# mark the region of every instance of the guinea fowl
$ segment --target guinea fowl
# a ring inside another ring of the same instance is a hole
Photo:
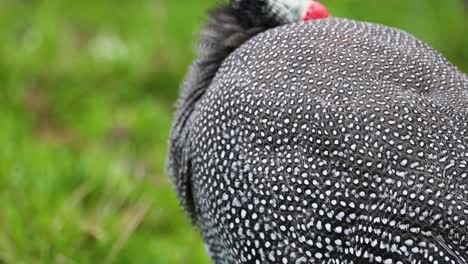
[[[175,117],[170,142],[169,169],[182,204],[202,233],[208,253],[215,263],[442,263],[468,264],[468,77],[432,48],[405,32],[380,25],[337,18],[328,18],[328,11],[316,1],[258,0],[234,0],[212,12],[210,21],[203,32],[199,55],[185,81]]]

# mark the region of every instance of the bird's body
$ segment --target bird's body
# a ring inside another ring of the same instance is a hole
[[[209,253],[217,264],[250,263],[468,263],[468,78],[434,50],[405,32],[383,26],[343,19],[326,19],[302,23],[295,23],[269,30],[254,37],[238,48],[222,63],[214,78],[197,100],[176,136],[182,135],[178,162],[171,168],[186,176],[176,179],[181,197],[201,230]]]

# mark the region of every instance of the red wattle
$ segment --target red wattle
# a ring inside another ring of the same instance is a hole
[[[310,4],[305,16],[303,20],[306,21],[317,19],[322,19],[331,17],[331,15],[327,8],[323,5],[320,3],[316,1],[311,1],[311,4]]]

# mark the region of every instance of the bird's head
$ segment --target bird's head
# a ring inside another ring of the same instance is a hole
[[[232,0],[233,6],[241,10],[249,10],[254,14],[270,16],[274,17],[279,22],[283,24],[327,18],[331,16],[327,8],[319,2],[315,0]]]
[[[317,1],[313,0],[309,0],[305,3],[304,7],[306,7],[301,9],[302,13],[300,14],[301,20],[306,21],[317,19],[322,19],[331,17],[331,15],[327,8],[324,5]]]

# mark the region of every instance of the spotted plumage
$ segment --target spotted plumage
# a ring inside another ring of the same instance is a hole
[[[213,79],[195,89],[193,79],[200,76],[196,65],[184,89],[172,135],[170,168],[183,204],[201,230],[209,253],[216,264],[247,263],[398,263],[443,263],[468,264],[468,78],[436,51],[405,32],[379,25],[336,18],[277,26],[255,36],[220,61]]]

